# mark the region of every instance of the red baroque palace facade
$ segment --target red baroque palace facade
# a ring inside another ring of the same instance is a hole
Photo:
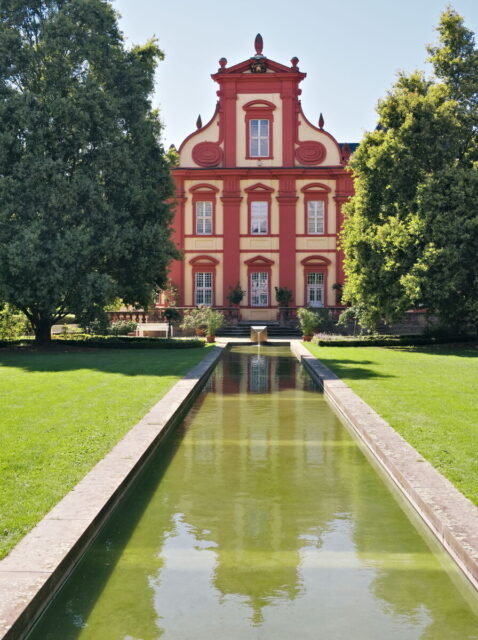
[[[212,305],[218,307],[229,306],[227,295],[238,282],[246,292],[241,304],[242,320],[259,321],[276,320],[277,310],[274,287],[286,287],[293,292],[292,306],[336,306],[334,283],[344,283],[342,256],[336,244],[342,220],[342,205],[353,193],[352,179],[345,169],[352,145],[338,143],[325,129],[322,115],[317,127],[310,123],[302,112],[299,85],[307,75],[299,70],[297,58],[292,58],[290,67],[271,60],[262,54],[262,38],[258,35],[255,42],[256,54],[247,60],[229,67],[225,58],[219,60],[220,68],[211,78],[219,84],[217,108],[212,118],[204,127],[198,118],[198,129],[186,138],[179,149],[179,164],[173,171],[176,187],[175,240],[184,253],[184,260],[173,263],[170,278],[180,291],[179,306]]]

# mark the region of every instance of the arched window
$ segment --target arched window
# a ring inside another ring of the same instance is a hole
[[[193,235],[214,235],[216,223],[216,195],[219,190],[217,187],[205,183],[196,185],[189,190],[192,195],[193,219]]]
[[[272,232],[270,228],[271,222],[271,197],[274,189],[260,182],[245,189],[247,194],[248,210],[248,234],[253,235],[268,235]]]
[[[273,261],[262,256],[257,256],[245,261],[248,268],[249,305],[252,307],[267,307],[271,306],[271,268],[274,263]]]
[[[210,256],[204,255],[200,255],[189,261],[192,266],[193,288],[193,305],[205,305],[210,306],[215,303],[215,292],[216,268],[218,260]]]
[[[328,195],[331,192],[329,187],[320,183],[312,183],[300,189],[304,194],[304,226],[306,235],[323,235],[327,234]]]
[[[304,305],[311,307],[323,307],[327,306],[327,277],[330,260],[318,255],[312,255],[300,261],[304,268]]]
[[[276,107],[273,103],[265,100],[247,102],[243,107],[246,113],[245,123],[246,125],[246,159],[273,158],[273,112]]]

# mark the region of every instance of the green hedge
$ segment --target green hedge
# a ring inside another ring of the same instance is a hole
[[[313,342],[320,346],[347,347],[387,346],[414,346],[471,342],[477,341],[476,336],[436,336],[398,335],[388,336],[364,336],[360,338],[348,340],[342,339],[314,339]]]
[[[112,348],[141,349],[172,349],[201,348],[205,346],[205,342],[197,339],[174,339],[160,338],[138,337],[114,336],[100,336],[85,334],[77,334],[67,337],[59,336],[52,336],[52,344],[58,344],[79,347]],[[33,342],[33,338],[24,338],[17,340],[0,341],[0,347],[31,345]]]

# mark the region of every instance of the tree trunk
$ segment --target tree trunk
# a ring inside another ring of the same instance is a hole
[[[50,318],[41,318],[34,323],[35,342],[39,344],[47,344],[51,343],[51,329],[52,323]]]

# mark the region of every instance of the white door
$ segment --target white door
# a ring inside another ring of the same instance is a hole
[[[269,293],[268,272],[252,272],[250,276],[251,296],[251,306],[256,307],[265,307],[269,305]]]

